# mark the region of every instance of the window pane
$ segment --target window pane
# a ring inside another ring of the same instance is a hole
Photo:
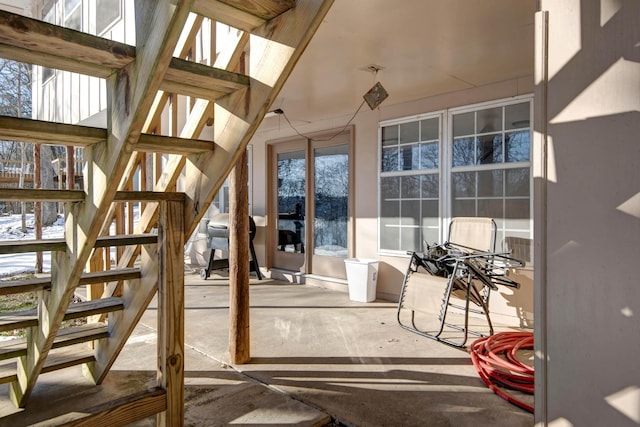
[[[420,169],[430,169],[437,168],[439,164],[439,143],[420,144]]]
[[[422,243],[420,237],[420,228],[415,227],[403,227],[401,230],[401,247],[408,251],[422,251]]]
[[[436,200],[426,200],[422,202],[422,226],[437,226],[439,218],[439,202]]]
[[[509,169],[505,171],[506,175],[506,196],[530,196],[530,172],[529,168],[518,168],[516,169]]]
[[[530,131],[526,131],[507,133],[506,136],[506,162],[512,162],[529,161],[530,157]]]
[[[80,4],[81,0],[65,0],[64,6],[65,14],[66,15],[68,16],[71,11],[77,6]]]
[[[394,145],[398,145],[398,125],[394,126],[387,126],[382,128],[382,146]]]
[[[530,215],[530,203],[529,199],[521,199],[511,200],[507,199],[505,205],[505,216],[508,220],[519,219],[526,219],[528,223]],[[514,228],[512,223],[510,228]],[[527,227],[523,227],[526,229]]]
[[[478,137],[477,154],[478,164],[501,163],[503,158],[502,153],[502,134],[494,134],[492,135],[486,135]]]
[[[400,177],[382,177],[380,183],[381,187],[380,190],[381,194],[381,198],[383,201],[389,199],[395,199],[399,198],[400,190]]]
[[[431,119],[423,120],[420,122],[421,126],[421,141],[439,140],[439,118],[433,118]]]
[[[475,197],[476,177],[476,172],[460,172],[452,174],[453,184],[453,198],[468,197]]]
[[[394,147],[388,148],[382,148],[382,159],[381,163],[382,171],[385,172],[391,171],[395,171],[399,170],[398,155],[398,148]]]
[[[419,141],[419,129],[420,122],[415,122],[404,123],[400,125],[400,144],[413,143]]]
[[[422,190],[421,194],[422,198],[439,198],[439,175],[435,174],[431,174],[427,175],[421,175]]]
[[[530,125],[530,112],[529,110],[530,106],[530,102],[519,103],[521,104],[510,105],[505,107],[505,129],[510,130],[508,129],[528,128]]]
[[[295,152],[278,154],[277,175],[278,221],[278,250],[289,252],[302,252],[304,245],[306,178],[306,163],[304,150]]]
[[[65,27],[79,31],[82,30],[82,10],[79,6],[74,12],[65,19]]]
[[[457,139],[453,141],[453,147],[452,164],[455,168],[455,166],[460,166],[471,165],[475,164],[474,147],[474,138],[463,138],[461,139]]]
[[[96,0],[96,30],[97,34],[101,34],[117,20],[121,18],[121,0]]]
[[[408,225],[415,226],[419,225],[420,216],[420,201],[416,200],[410,200],[406,201],[401,201],[401,225]]]
[[[473,112],[459,114],[453,115],[453,136],[456,137],[475,134],[475,128],[474,123],[475,113]]]
[[[503,199],[494,200],[496,199],[478,199],[478,210],[477,215],[481,217],[498,218],[503,218]]]
[[[478,197],[499,197],[503,195],[503,170],[495,170],[491,171],[478,171]]]
[[[502,129],[502,107],[497,107],[495,108],[487,109],[478,111],[477,116],[477,133],[483,133],[501,131]]]
[[[389,250],[400,250],[400,227],[389,227],[382,224],[380,232],[380,247]]]
[[[381,210],[380,214],[382,219],[384,219],[386,224],[399,224],[400,210],[400,201],[383,201],[381,205]]]
[[[470,217],[476,216],[475,207],[475,200],[454,200],[452,203],[452,217],[463,217],[465,216]]]
[[[348,145],[335,146],[315,149],[314,154],[314,180],[315,190],[314,199],[315,203],[314,236],[314,254],[319,255],[347,258],[348,230],[348,194],[349,190],[348,163]]]
[[[409,146],[399,147],[400,153],[400,159],[399,157],[400,165],[400,170],[418,170],[419,160],[419,145],[413,145]]]
[[[420,198],[421,180],[421,176],[405,176],[401,178],[401,196],[404,200],[404,198]]]

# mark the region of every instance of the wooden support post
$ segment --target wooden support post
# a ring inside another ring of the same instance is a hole
[[[230,343],[229,350],[231,363],[236,364],[247,363],[250,359],[250,313],[249,280],[250,267],[249,258],[249,223],[248,200],[248,171],[246,149],[243,153],[229,176],[230,209],[229,222],[229,257],[230,261],[229,274],[230,300],[230,326],[229,335]]]
[[[75,165],[74,146],[66,146],[66,155],[67,187],[65,187],[69,190],[75,190]]]
[[[157,416],[157,426],[182,426],[184,421],[184,230],[183,203],[173,201],[165,201],[160,204],[158,231],[159,272],[158,287],[158,385],[167,391],[167,410]]]

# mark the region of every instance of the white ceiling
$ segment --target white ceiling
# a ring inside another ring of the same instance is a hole
[[[533,47],[535,0],[336,0],[272,107],[283,109],[288,117],[297,120],[306,120],[334,117],[354,112],[363,100],[362,96],[375,84],[375,75],[365,69],[370,65],[381,66],[377,77],[389,94],[383,105],[390,105],[512,78],[533,75]]]

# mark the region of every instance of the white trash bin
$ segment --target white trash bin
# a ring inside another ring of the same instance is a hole
[[[374,259],[354,258],[344,259],[346,270],[350,300],[361,302],[370,302],[376,300],[376,291],[378,267],[378,260]]]

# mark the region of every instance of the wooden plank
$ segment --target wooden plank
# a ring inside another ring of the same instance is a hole
[[[66,251],[66,242],[62,239],[44,239],[41,240],[0,241],[0,254],[10,254],[34,252],[57,251]]]
[[[36,326],[38,325],[38,320],[37,311],[34,309],[30,310],[25,310],[23,311],[0,315],[0,332],[4,332],[19,329]]]
[[[107,323],[92,323],[83,325],[61,329],[57,335],[53,345],[52,344],[52,349],[60,348],[94,340],[106,338],[109,336],[108,327]]]
[[[136,245],[149,244],[156,243],[159,236],[151,234],[132,234],[130,235],[100,236],[96,239],[95,243],[95,247],[98,248],[103,247]]]
[[[43,66],[92,75],[97,77],[106,78],[117,69],[122,69],[133,61],[135,57],[135,48],[125,44],[73,30],[57,26],[41,21],[4,11],[0,11],[0,44],[13,47],[15,51],[21,53],[21,58],[6,56],[4,57]],[[4,51],[2,55],[9,55],[11,51]],[[68,54],[73,51],[73,55]]]
[[[114,281],[129,280],[140,279],[141,275],[141,272],[139,268],[128,268],[126,269],[118,269],[85,273],[81,277],[79,281],[79,285],[83,285],[107,282],[108,281]]]
[[[61,427],[103,427],[124,426],[149,417],[165,410],[166,406],[166,391],[158,387],[150,389],[119,398],[110,402],[86,409],[81,412],[75,412],[59,416],[48,420],[48,423]]]
[[[86,347],[82,346],[82,348],[70,347],[50,353],[42,369],[42,373],[52,372],[70,367],[92,362],[95,358],[93,352]],[[24,360],[19,358],[19,365],[21,360]]]
[[[175,202],[165,202],[160,205],[159,219],[158,223],[160,264],[159,269],[158,296],[158,385],[167,390],[167,410],[157,416],[157,425],[177,426],[183,424],[184,420],[184,241],[183,204]]]
[[[50,288],[51,284],[50,277],[43,277],[41,278],[34,278],[22,280],[18,280],[4,281],[0,282],[0,296],[37,291]]]
[[[110,297],[106,298],[102,298],[97,300],[91,300],[74,303],[70,303],[64,315],[63,320],[70,320],[83,317],[122,310],[124,309],[124,302],[122,298],[114,297]]]
[[[208,151],[213,151],[216,145],[213,141],[200,140],[149,134],[142,134],[139,140],[136,144],[135,149],[142,152],[150,152],[168,154],[188,155]]]
[[[13,358],[20,357],[26,355],[26,338],[16,338],[11,340],[1,341],[0,344],[0,360],[5,360]]]
[[[196,0],[192,8],[193,12],[211,19],[231,26],[240,30],[249,31],[265,23],[266,19],[261,18],[245,11],[241,10],[217,0]]]
[[[85,193],[80,190],[68,190],[46,189],[12,188],[0,188],[0,200],[5,201],[34,201],[57,202],[79,202],[84,201]]]
[[[242,0],[196,0],[193,6],[193,12],[242,30],[249,32],[290,9],[295,7],[295,0],[255,0],[250,2]]]
[[[45,239],[41,240],[27,240],[5,241],[0,241],[0,254],[9,254],[35,252],[56,251],[65,251],[67,248],[66,242],[62,239]],[[95,248],[114,246],[121,246],[147,244],[157,242],[157,236],[150,234],[134,234],[132,235],[100,236],[95,240]]]
[[[183,202],[185,198],[184,193],[178,192],[143,191],[118,191],[114,198],[114,202],[137,201],[157,202],[160,201],[178,201]]]
[[[57,123],[46,121],[23,118],[0,116],[0,140],[31,142],[42,144],[61,145],[72,145],[82,147],[88,146],[95,143],[106,140],[106,129],[86,126]]]
[[[249,362],[250,358],[250,297],[249,286],[250,264],[245,260],[250,250],[249,241],[248,180],[248,170],[246,150],[236,164],[229,177],[230,210],[229,221],[229,257],[230,261],[229,276],[229,299],[230,303],[229,314],[229,351],[231,364],[243,364]]]
[[[240,89],[248,87],[250,83],[249,78],[244,75],[177,58],[173,58],[170,66],[161,85],[161,89],[165,91],[204,99],[214,100]]]
[[[64,124],[32,119],[0,116],[0,140],[31,142],[39,144],[70,145],[81,147],[87,147],[107,139],[107,129],[77,125]],[[142,134],[136,145],[137,151],[185,155],[213,150],[216,144],[211,141],[163,136],[152,134]]]
[[[129,268],[127,269],[116,269],[107,271],[103,271],[84,273],[79,281],[79,285],[84,285],[111,281],[115,281],[139,279],[141,275],[139,268]],[[0,282],[0,296],[5,295],[30,292],[51,288],[51,276],[44,277],[21,280],[13,280]]]

